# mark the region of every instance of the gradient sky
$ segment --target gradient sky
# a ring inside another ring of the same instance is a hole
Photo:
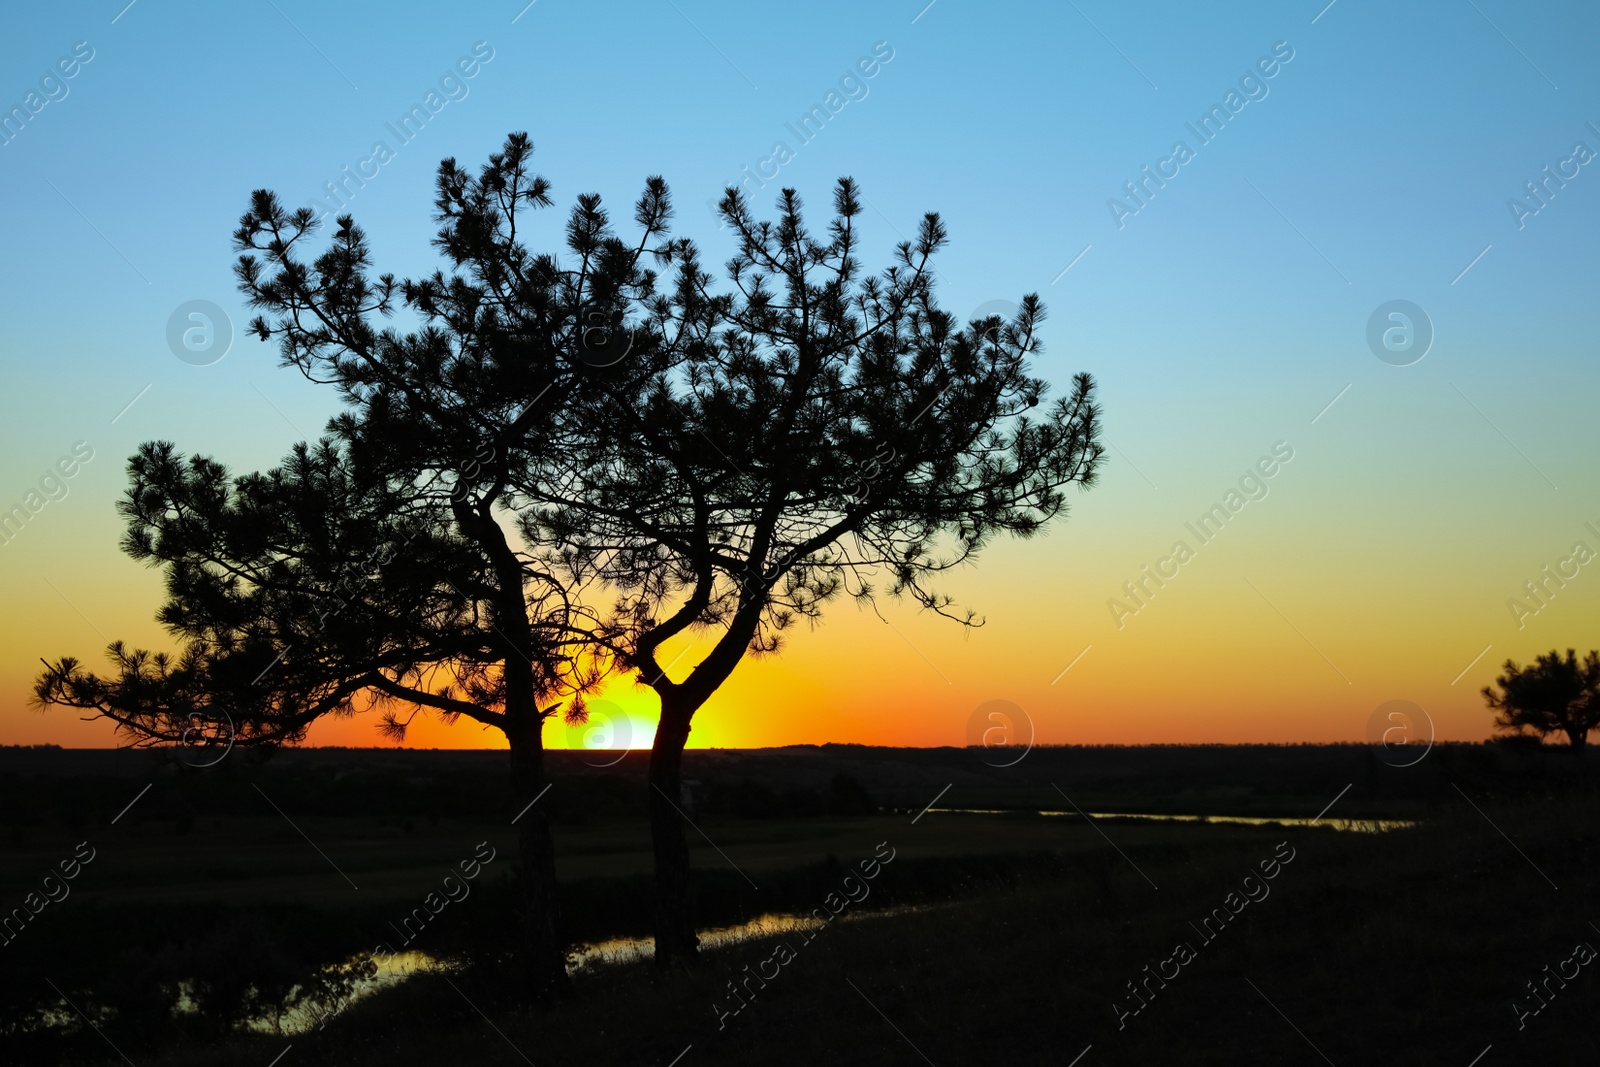
[[[431,271],[431,178],[446,155],[475,166],[513,130],[529,130],[558,202],[535,243],[555,247],[572,196],[598,190],[623,220],[646,175],[664,174],[677,197],[677,225],[720,263],[729,247],[703,204],[784,142],[793,155],[754,202],[792,184],[822,213],[835,176],[861,182],[878,265],[926,209],[942,212],[953,239],[940,264],[942,302],[959,313],[1037,290],[1051,311],[1036,372],[1061,384],[1082,369],[1099,379],[1110,451],[1100,486],[1074,498],[1070,518],[1029,543],[1003,543],[946,587],[989,620],[975,632],[891,603],[884,622],[844,602],[773,661],[747,661],[697,717],[693,745],[750,746],[803,742],[962,745],[973,709],[994,699],[1022,706],[1044,743],[1360,741],[1377,706],[1400,698],[1422,706],[1442,739],[1481,739],[1490,726],[1479,692],[1505,658],[1600,644],[1600,561],[1584,567],[1520,626],[1506,603],[1581,540],[1600,552],[1596,350],[1600,161],[1584,165],[1520,224],[1507,202],[1586,145],[1600,153],[1600,8],[1478,0],[1392,5],[1350,0],[1228,5],[908,3],[720,6],[697,0],[582,5],[565,0],[458,5],[247,0],[227,5],[117,0],[10,10],[0,42],[0,106],[9,111],[84,40],[94,53],[0,152],[0,510],[19,502],[81,440],[94,454],[0,553],[0,742],[106,746],[109,728],[25,703],[41,655],[98,659],[108,638],[170,648],[154,619],[161,579],[117,551],[125,458],[145,439],[166,438],[244,471],[274,464],[296,440],[319,434],[334,402],[250,338],[231,274],[230,233],[255,187],[303,204],[385,140],[395,153],[349,202],[384,271]],[[198,298],[221,305],[237,328],[228,356],[208,367],[177,360],[164,339],[173,309]],[[1390,366],[1367,346],[1368,317],[1395,298],[1421,306],[1436,335],[1420,363]],[[1207,545],[1185,529],[1281,441],[1294,455]],[[388,130],[479,42],[494,53],[407,145]],[[808,144],[788,129],[879,44],[887,61]],[[1207,144],[1188,129],[1276,47],[1292,55]],[[1195,555],[1121,627],[1106,604],[1181,539]],[[1121,228],[1107,203],[1182,140],[1194,154]],[[479,746],[497,739],[467,724],[414,726],[412,746]],[[321,743],[377,744],[369,717],[317,728]],[[654,697],[623,682],[609,693],[649,736]]]

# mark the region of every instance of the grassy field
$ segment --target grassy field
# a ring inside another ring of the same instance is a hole
[[[6,1005],[13,1019],[58,987],[102,1023],[4,1035],[3,1063],[266,1064],[290,1045],[284,1064],[587,1063],[649,1064],[874,1063],[1142,1063],[1470,1064],[1550,1062],[1591,1062],[1600,1050],[1587,1022],[1600,1004],[1600,977],[1567,963],[1579,941],[1600,946],[1595,900],[1600,811],[1585,763],[1475,749],[1444,753],[1423,779],[1386,767],[1366,783],[1346,772],[1361,752],[1323,752],[1295,793],[1267,766],[1270,800],[1235,790],[1236,810],[1303,818],[1363,814],[1419,818],[1416,828],[1371,835],[1315,828],[1044,817],[1036,782],[1001,780],[1001,791],[952,782],[954,765],[936,756],[878,775],[860,752],[818,768],[810,755],[776,761],[767,781],[820,792],[842,766],[877,794],[877,815],[749,818],[718,809],[721,784],[742,782],[749,770],[696,769],[707,796],[693,834],[702,926],[722,926],[771,912],[805,914],[839,901],[860,861],[894,850],[863,898],[819,930],[708,951],[697,970],[661,978],[642,965],[580,971],[573,1001],[537,1011],[519,1003],[503,947],[510,942],[513,834],[492,780],[470,764],[422,776],[404,765],[412,796],[379,778],[346,790],[337,761],[249,774],[162,777],[115,823],[108,822],[153,776],[100,771],[24,776],[0,760],[0,789],[29,791],[34,805],[9,823],[0,892],[18,899],[82,839],[97,849],[63,902],[51,905],[4,948]],[[414,946],[458,965],[358,1002],[315,1033],[244,1035],[223,1016],[168,1018],[155,991],[177,974],[242,985],[258,969],[267,988],[374,944],[482,840],[498,850],[469,897],[447,908]],[[587,802],[555,811],[567,926],[576,942],[648,933],[648,841],[629,807],[633,768],[598,773],[574,767],[557,787]],[[1045,766],[1086,810],[1135,810],[1160,794],[1159,780],[1107,774],[1098,785]],[[938,807],[1019,807],[1014,815],[919,812],[948,783]],[[1547,980],[1546,964],[1568,974],[1545,987],[1542,1011],[1523,983]],[[1240,750],[1215,755],[1220,774],[1234,776]],[[1213,791],[1191,773],[1187,799]],[[459,802],[440,811],[440,790]]]

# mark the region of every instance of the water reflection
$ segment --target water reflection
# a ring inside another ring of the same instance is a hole
[[[414,950],[372,959],[373,971],[348,983],[338,1000],[301,999],[274,1014],[250,1020],[250,1029],[292,1035],[313,1031],[350,1006],[419,973],[452,970],[453,964]],[[1119,819],[1298,827],[1323,826],[1342,832],[1378,833],[1414,827],[1413,820],[1328,818],[1089,812],[1093,819]],[[808,915],[768,913],[742,923],[700,931],[700,944],[705,950],[715,950],[754,940],[811,931],[824,925],[823,921]],[[651,938],[620,937],[576,946],[568,955],[568,973],[646,961],[654,957]],[[1077,817],[1075,811],[942,808],[929,808],[928,814],[957,814]],[[931,909],[923,905],[858,912],[842,917],[844,921],[864,921]],[[359,955],[327,969],[331,972],[356,968],[363,960]],[[188,991],[184,990],[176,1011],[194,1010]]]
[[[421,951],[413,950],[373,959],[374,972],[349,984],[348,991],[335,1002],[313,999],[298,1001],[278,1012],[253,1018],[247,1023],[252,1031],[293,1035],[312,1032],[349,1007],[381,991],[396,986],[417,973],[449,971],[455,966]],[[700,931],[701,948],[713,950],[753,940],[813,930],[825,924],[815,917],[784,914],[764,914],[748,922]],[[569,955],[569,973],[648,960],[654,956],[652,939],[619,937],[577,946]],[[364,962],[360,953],[329,970],[356,968]],[[186,989],[176,1010],[183,1012],[196,1010]],[[850,917],[865,918],[899,913],[910,909],[889,909]]]
[[[321,997],[292,993],[288,1003],[275,1012],[262,1014],[248,1020],[246,1026],[254,1032],[290,1035],[302,1034],[318,1029],[346,1009],[381,991],[396,986],[417,973],[452,970],[454,965],[421,951],[410,950],[374,957],[362,953],[323,969],[326,974],[361,974],[341,984],[340,992],[334,997]],[[183,987],[176,1012],[195,1011],[189,989]]]
[[[811,915],[768,913],[744,923],[699,931],[701,949],[714,950],[753,940],[814,930],[827,924]],[[629,963],[653,959],[653,941],[648,938],[615,938],[578,946],[569,954],[569,974],[597,966]],[[935,905],[909,905],[854,912],[835,917],[834,922],[852,923],[952,907],[954,902]]]
[[[1172,814],[1089,812],[1089,818],[1101,819],[1171,821],[1213,823],[1228,823],[1259,826],[1279,825],[1289,827],[1323,826],[1337,831],[1373,833],[1410,828],[1416,826],[1415,820],[1284,817]],[[1056,817],[1077,817],[1078,813],[1074,811],[1041,810],[1034,812],[999,809],[973,809],[929,808],[928,814],[1034,815]]]
[[[718,949],[750,940],[813,930],[825,924],[815,917],[784,914],[765,914],[744,923],[699,932],[701,948]],[[614,938],[599,942],[577,946],[569,956],[569,972],[575,972],[598,966],[630,963],[653,958],[653,941],[648,938]],[[885,912],[870,913],[880,915]]]

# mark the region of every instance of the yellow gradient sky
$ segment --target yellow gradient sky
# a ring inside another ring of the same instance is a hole
[[[432,176],[444,156],[474,167],[515,130],[529,130],[558,207],[521,229],[537,251],[559,248],[565,211],[579,192],[597,191],[623,225],[647,175],[663,174],[676,194],[678,232],[697,239],[712,270],[732,251],[704,204],[744,176],[758,212],[792,184],[822,230],[832,181],[853,175],[870,206],[857,221],[875,268],[927,210],[941,211],[952,242],[939,263],[938,299],[958,315],[1037,291],[1050,309],[1034,371],[1062,387],[1082,369],[1099,379],[1109,453],[1101,487],[1073,498],[1073,516],[1030,543],[1001,542],[946,587],[990,620],[976,632],[887,603],[884,622],[844,602],[776,659],[744,663],[697,719],[692,744],[738,746],[830,741],[919,745],[963,744],[972,711],[991,699],[1015,702],[1047,743],[1359,741],[1379,704],[1409,699],[1427,711],[1440,738],[1483,739],[1491,721],[1478,693],[1505,658],[1600,645],[1600,562],[1587,565],[1520,627],[1507,603],[1581,539],[1600,552],[1600,363],[1596,359],[1600,178],[1572,169],[1577,140],[1600,156],[1600,68],[1591,57],[1596,11],[1517,23],[1514,48],[1468,6],[1336,4],[1320,15],[1254,0],[1221,17],[1202,5],[1097,10],[1095,29],[1067,5],[1029,7],[1025,25],[984,5],[820,5],[809,19],[755,15],[718,26],[718,55],[666,4],[607,28],[604,71],[584,8],[538,4],[516,23],[469,5],[439,7],[421,22],[332,7],[313,16],[325,58],[282,24],[224,4],[177,12],[141,3],[114,23],[63,4],[8,16],[0,69],[42,72],[79,39],[92,38],[95,57],[0,152],[0,363],[0,512],[25,501],[46,471],[82,439],[95,454],[0,552],[0,743],[113,744],[107,727],[26,706],[39,658],[73,654],[96,664],[108,639],[170,648],[153,621],[161,580],[117,552],[124,461],[143,440],[168,439],[245,471],[267,467],[323,427],[334,401],[240,332],[249,316],[233,286],[229,237],[253,189],[270,186],[294,206],[318,197],[469,50],[489,58],[344,204],[369,234],[377,267],[407,278],[433,271]],[[1108,605],[1281,440],[1295,455],[1138,613],[1115,620]],[[165,338],[170,316],[198,298],[217,303],[236,330],[226,358],[203,367],[179,360]],[[1396,367],[1369,348],[1368,321],[1393,299],[1414,302],[1434,337],[1424,359]],[[879,57],[813,136],[792,130],[867,55]],[[1268,70],[1212,138],[1188,130],[1252,70]],[[410,744],[476,746],[495,741],[474,727],[420,724]],[[377,744],[370,717],[318,726],[316,743]],[[608,693],[650,734],[652,702],[623,680]],[[1169,178],[1130,201],[1130,182],[1153,165]],[[1526,190],[1552,166],[1569,175],[1534,202]],[[265,48],[217,49],[265,33]],[[1194,157],[1168,171],[1179,138]]]

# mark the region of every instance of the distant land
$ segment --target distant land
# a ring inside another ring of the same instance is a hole
[[[1337,817],[1413,817],[1434,801],[1456,796],[1451,784],[1525,782],[1531,790],[1583,772],[1590,762],[1557,748],[1457,742],[1436,744],[1412,766],[1395,766],[1392,754],[1364,744],[1132,745],[1036,746],[1010,766],[998,766],[1022,750],[880,747],[850,744],[799,745],[757,749],[690,749],[685,754],[685,776],[693,781],[692,802],[731,796],[733,805],[768,791],[775,797],[827,794],[839,776],[859,785],[873,804],[887,810],[921,810],[937,796],[940,809],[1070,811],[1074,805],[1093,813],[1141,813],[1298,818],[1312,817],[1339,795]],[[127,779],[169,775],[301,779],[391,778],[414,785],[481,788],[496,782],[509,755],[502,749],[316,748],[236,749],[214,767],[201,770],[179,764],[172,749],[70,749],[51,746],[0,746],[0,782],[59,777]],[[552,782],[627,794],[630,779],[643,790],[648,751],[552,750],[546,754]],[[795,805],[774,802],[784,815]]]

